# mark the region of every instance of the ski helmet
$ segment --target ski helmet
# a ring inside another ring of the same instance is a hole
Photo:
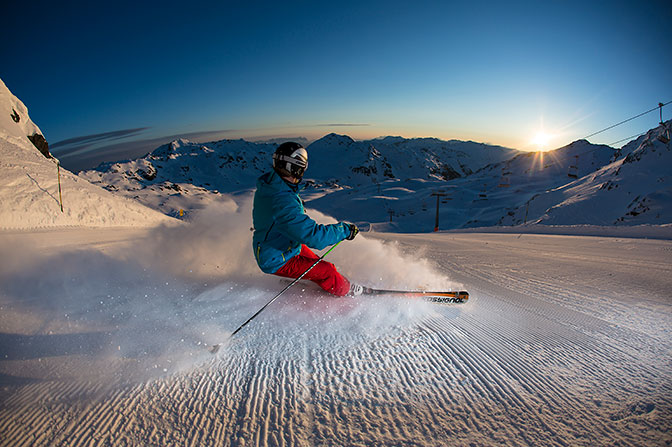
[[[308,155],[306,149],[298,143],[292,142],[285,142],[278,147],[273,155],[273,166],[276,172],[285,177],[293,177],[299,180],[301,180],[308,165]]]

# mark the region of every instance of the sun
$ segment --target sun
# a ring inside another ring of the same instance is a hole
[[[533,138],[530,143],[537,148],[538,151],[545,151],[549,150],[549,146],[550,142],[554,135],[539,131]]]

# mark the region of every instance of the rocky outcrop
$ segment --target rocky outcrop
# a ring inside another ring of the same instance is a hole
[[[49,158],[53,158],[49,151],[49,147],[48,143],[44,137],[44,136],[38,133],[34,133],[36,134],[26,136],[33,144],[45,157]]]

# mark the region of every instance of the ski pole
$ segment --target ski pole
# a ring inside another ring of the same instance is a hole
[[[340,241],[335,244],[298,277],[294,280],[262,307],[253,315],[232,333],[231,336],[232,337],[237,333],[245,326],[249,323],[257,316],[267,307],[301,279],[321,261],[342,241]]]

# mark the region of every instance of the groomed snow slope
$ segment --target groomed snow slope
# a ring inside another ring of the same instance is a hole
[[[393,299],[337,299],[321,295],[309,285],[289,291],[212,357],[204,346],[225,340],[230,333],[283,286],[277,280],[255,272],[246,238],[231,239],[226,226],[239,227],[249,210],[243,209],[223,220],[225,226],[145,230],[65,230],[0,236],[26,257],[25,245],[39,246],[42,256],[36,259],[16,258],[0,272],[1,339],[0,368],[0,444],[10,446],[206,445],[211,446],[425,445],[480,446],[655,446],[672,444],[672,335],[672,241],[564,236],[490,234],[374,235],[340,245],[329,257],[354,279],[374,285],[379,282],[466,286],[473,296],[466,305],[447,306]],[[225,264],[232,255],[240,258],[238,264]],[[68,248],[69,239],[79,248]]]

